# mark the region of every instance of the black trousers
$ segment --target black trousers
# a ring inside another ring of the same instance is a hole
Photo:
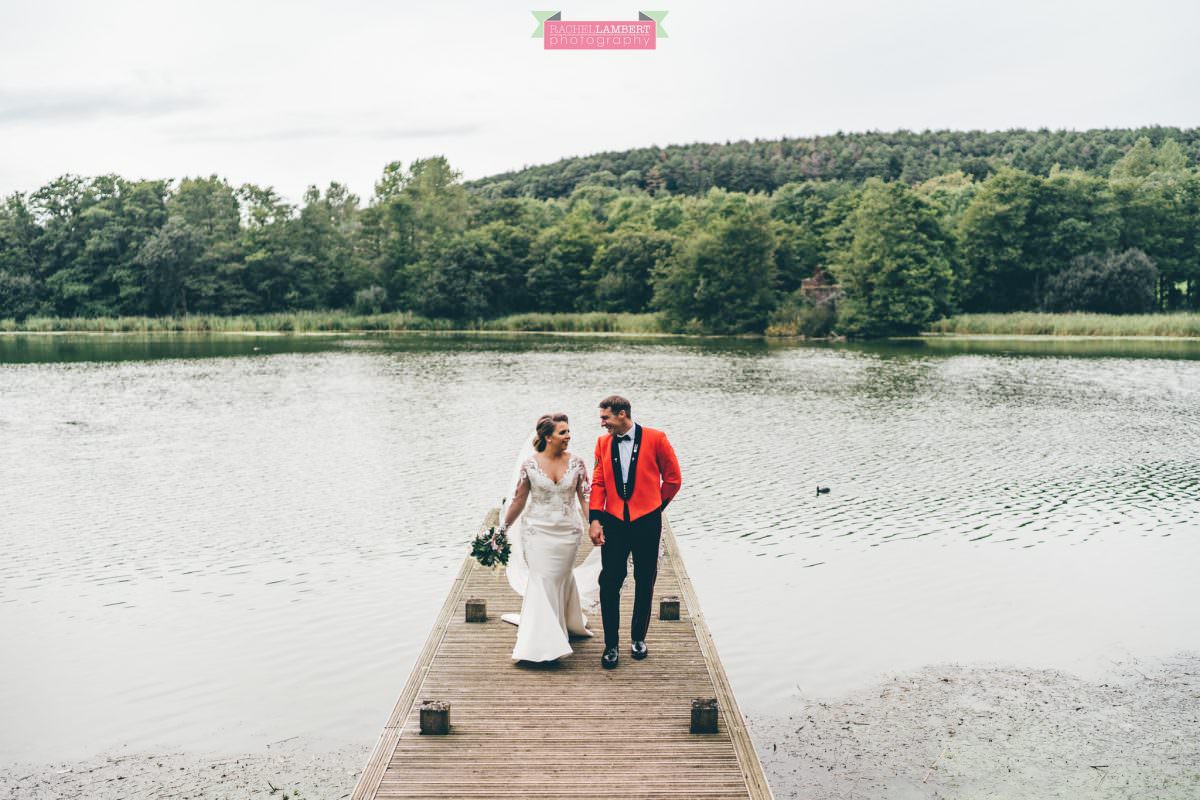
[[[662,526],[662,512],[656,511],[627,523],[607,513],[602,520],[605,542],[602,548],[602,568],[599,578],[601,607],[606,649],[618,646],[620,625],[620,592],[627,575],[627,563],[631,553],[633,558],[635,587],[631,631],[631,641],[641,641],[645,639],[650,620],[654,586],[657,575],[659,550]]]

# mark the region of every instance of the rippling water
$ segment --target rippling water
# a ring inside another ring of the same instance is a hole
[[[1153,658],[1200,647],[1200,444],[1200,343],[915,342],[865,346],[769,346],[758,342],[540,337],[0,337],[0,761],[79,758],[116,748],[238,750],[298,735],[337,745],[373,742],[424,640],[480,517],[500,497],[518,446],[536,415],[560,409],[571,414],[578,453],[591,452],[597,399],[615,390],[632,398],[636,419],[669,432],[681,459],[685,486],[670,515],[740,703],[750,713],[778,712],[805,697],[834,695],[875,681],[881,673],[947,661],[1059,667],[1087,674],[1122,656]]]

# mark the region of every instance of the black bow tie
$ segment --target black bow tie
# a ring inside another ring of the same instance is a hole
[[[615,441],[619,442],[626,441],[631,441],[631,436],[627,434],[623,435],[619,435],[615,437]]]

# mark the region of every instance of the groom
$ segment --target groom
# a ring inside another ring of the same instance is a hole
[[[595,464],[590,497],[590,540],[601,549],[600,599],[606,647],[600,662],[606,670],[617,667],[620,620],[620,592],[627,574],[627,561],[632,552],[634,566],[635,594],[631,627],[633,659],[642,660],[648,655],[645,637],[649,626],[653,592],[657,571],[663,511],[681,488],[681,476],[677,458],[665,433],[632,422],[630,401],[614,394],[600,401],[600,422],[608,433],[599,437],[595,451]]]

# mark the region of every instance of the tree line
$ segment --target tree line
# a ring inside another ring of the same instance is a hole
[[[1002,164],[982,175],[957,169],[913,183],[873,176],[863,180],[796,179],[767,192],[713,188],[694,194],[615,183],[603,174],[579,180],[565,197],[512,196],[463,181],[443,157],[387,165],[365,205],[342,185],[308,189],[299,205],[290,203],[269,187],[233,185],[216,176],[176,181],[64,176],[27,195],[11,194],[0,208],[0,318],[258,313],[313,309],[352,309],[360,313],[405,310],[436,318],[466,321],[524,312],[657,311],[671,330],[728,333],[764,331],[871,335],[912,332],[942,316],[960,311],[1097,310],[1119,313],[1200,308],[1200,174],[1185,144],[1146,136],[1133,141],[1103,173],[1053,166],[1045,174]],[[838,283],[837,293],[814,295],[801,284],[816,275]]]
[[[1006,166],[1046,177],[1054,167],[1104,176],[1140,138],[1147,138],[1154,147],[1174,139],[1194,165],[1200,155],[1200,128],[1147,127],[1138,129],[957,131],[839,133],[829,136],[650,147],[582,156],[487,177],[467,184],[470,189],[491,196],[567,197],[581,182],[599,182],[618,187],[698,195],[716,187],[731,191],[772,193],[789,183],[817,180],[861,183],[872,177],[911,185],[959,171],[979,181]]]

